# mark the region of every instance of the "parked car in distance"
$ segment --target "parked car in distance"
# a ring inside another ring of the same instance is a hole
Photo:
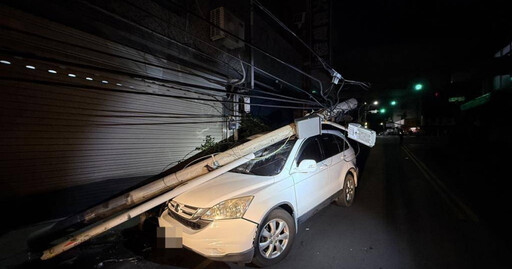
[[[194,188],[170,200],[159,218],[159,226],[181,230],[181,238],[183,246],[210,259],[220,261],[246,263],[250,262],[261,267],[272,265],[284,259],[291,249],[298,225],[323,207],[334,201],[337,205],[346,207],[353,204],[358,175],[354,150],[339,130],[324,130],[322,134],[305,139],[292,138],[281,141],[255,153],[256,158],[224,174]]]

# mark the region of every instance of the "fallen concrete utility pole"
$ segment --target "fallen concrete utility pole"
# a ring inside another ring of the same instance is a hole
[[[113,215],[121,211],[132,207],[145,201],[168,191],[183,183],[203,175],[217,171],[217,168],[210,172],[207,167],[215,168],[221,167],[241,158],[241,157],[255,152],[287,138],[295,134],[295,124],[290,124],[259,137],[214,156],[214,157],[197,163],[177,172],[164,177],[125,194],[112,199],[108,201],[62,221],[64,224],[60,223],[56,223],[47,233],[57,229],[63,229],[79,222],[90,225],[95,222]],[[57,254],[49,255],[44,255],[46,259],[51,258]],[[81,237],[82,242],[89,238]],[[105,226],[105,231],[111,227]],[[63,251],[68,248],[60,247]],[[69,243],[71,247],[75,243]]]
[[[181,183],[205,174],[209,172],[207,167],[214,168],[227,164],[243,156],[257,151],[289,137],[295,134],[295,124],[290,124],[259,137],[226,151],[206,160],[197,163],[177,172],[164,177],[125,194],[112,199],[106,202],[89,209],[73,217],[63,220],[66,224],[58,223],[56,225],[62,227],[66,227],[78,222],[82,222],[89,224],[128,208],[139,203],[147,200],[173,188]]]
[[[106,217],[144,201],[164,192],[186,181],[205,174],[209,172],[208,167],[213,168],[227,164],[243,156],[257,151],[296,134],[295,124],[293,123],[256,138],[234,148],[221,153],[210,159],[199,162],[184,169],[148,184],[137,189],[92,208],[79,215],[74,221],[83,221],[86,223],[91,223],[99,219]],[[357,107],[357,100],[353,99],[349,99],[329,109],[320,111],[317,114],[325,119],[331,118],[336,114],[343,113]]]
[[[290,124],[256,138],[238,146],[221,153],[211,158],[199,162],[177,172],[156,180],[141,187],[131,191],[123,195],[116,197],[76,215],[70,217],[60,221],[47,230],[37,234],[37,237],[44,238],[49,234],[52,241],[64,235],[67,228],[77,224],[79,224],[83,227],[94,223],[145,201],[168,191],[177,186],[185,182],[208,173],[210,169],[225,165],[244,156],[252,153],[295,135],[295,124]],[[54,239],[54,232],[58,237]]]
[[[164,177],[125,194],[117,197],[70,218],[64,220],[65,225],[57,223],[56,227],[65,227],[80,222],[88,224],[110,216],[160,195],[185,182],[216,171],[226,165],[241,158],[297,134],[296,126],[292,123],[271,132],[265,134],[238,146],[216,155],[209,159],[197,163],[177,172]],[[112,223],[118,224],[128,220],[130,218],[122,218],[118,216],[111,220],[107,221],[107,225],[102,224],[94,227],[84,233],[73,241],[69,240],[45,251],[44,259],[48,259],[92,237],[111,228]],[[358,105],[356,99],[350,99],[328,110],[323,111],[318,113],[320,117],[327,118],[331,117],[334,110],[337,113],[344,112],[353,109]]]
[[[83,212],[65,219],[55,224],[50,231],[63,230],[77,223],[91,224],[103,218],[107,217],[160,194],[174,187],[183,182],[204,174],[208,173],[208,167],[213,167],[221,166],[234,160],[241,156],[249,154],[296,134],[295,125],[290,124],[254,139],[248,142],[215,156],[215,158],[205,160],[192,165],[187,168],[157,180],[125,194],[112,199],[106,202],[91,208]],[[325,119],[332,117],[333,112],[342,113],[354,109],[357,105],[356,99],[350,99],[328,110],[321,111],[317,114]]]
[[[253,159],[255,156],[251,153],[211,172],[194,179],[188,183],[177,187],[170,191],[148,201],[139,205],[132,209],[91,228],[78,234],[70,239],[66,240],[51,248],[44,251],[41,259],[46,260],[51,258],[84,242],[124,222],[166,202],[171,199],[199,185],[233,169]]]

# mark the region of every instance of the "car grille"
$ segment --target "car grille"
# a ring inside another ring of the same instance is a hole
[[[192,229],[197,230],[201,229],[208,225],[209,221],[202,220],[198,217],[194,217],[194,214],[197,212],[198,208],[178,203],[172,200],[168,204],[168,214],[173,218],[182,224]]]

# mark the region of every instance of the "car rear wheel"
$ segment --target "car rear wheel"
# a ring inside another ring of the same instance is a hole
[[[259,267],[266,267],[277,263],[286,257],[290,250],[292,245],[295,233],[295,222],[291,215],[285,210],[279,208],[272,211],[265,219],[260,226],[256,239],[254,243],[255,253],[252,263]]]
[[[353,175],[349,173],[349,174],[346,175],[343,188],[339,196],[336,198],[335,203],[340,206],[344,207],[348,207],[351,206],[354,200],[355,194],[355,181]]]

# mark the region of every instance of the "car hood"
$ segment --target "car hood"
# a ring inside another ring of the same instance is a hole
[[[184,193],[177,196],[173,200],[179,203],[200,208],[210,208],[218,203],[228,199],[244,196],[251,195],[260,189],[266,187],[274,182],[274,176],[259,176],[229,172],[228,172],[206,182]]]

